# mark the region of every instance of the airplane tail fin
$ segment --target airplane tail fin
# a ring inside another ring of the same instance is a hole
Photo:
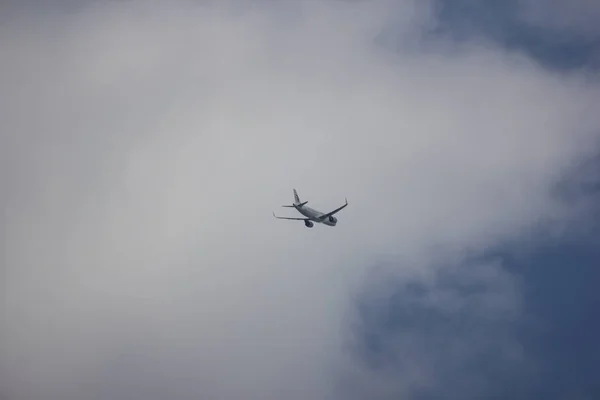
[[[293,189],[294,197],[294,204],[300,204],[300,199],[298,194],[295,188]]]
[[[294,201],[293,205],[285,205],[281,207],[301,207],[308,203],[308,202],[309,201],[301,202],[297,192],[296,189],[293,189],[294,197]]]

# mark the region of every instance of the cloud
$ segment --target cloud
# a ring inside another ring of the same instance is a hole
[[[391,257],[399,279],[434,279],[436,261],[522,233],[542,219],[561,221],[571,215],[551,194],[550,187],[569,165],[594,150],[599,117],[591,105],[598,103],[598,85],[574,75],[562,76],[543,71],[526,58],[476,44],[456,49],[447,43],[436,52],[389,54],[373,42],[379,31],[392,23],[406,41],[419,41],[419,27],[430,22],[427,5],[348,2],[283,3],[274,9],[257,2],[210,3],[206,2],[93,2],[72,12],[24,10],[1,28],[0,41],[4,62],[0,83],[1,152],[3,280],[0,350],[0,385],[9,399],[142,398],[336,398],[340,374],[349,369],[368,376],[367,368],[348,359],[345,340],[352,318],[351,295],[374,260]],[[347,196],[350,203],[335,229],[272,219],[271,209],[290,202],[292,187],[315,208],[333,209]],[[509,283],[499,296],[510,305],[516,296]],[[423,377],[405,376],[432,384],[438,374],[425,370]]]
[[[570,31],[587,38],[597,38],[600,33],[597,22],[600,17],[600,7],[597,2],[590,0],[578,0],[566,2],[556,0],[552,1],[544,0],[520,0],[519,3],[522,14],[526,20],[536,25],[550,28]]]
[[[489,41],[493,47],[502,46],[511,51],[523,52],[528,57],[540,63],[547,68],[563,72],[570,70],[586,70],[590,72],[596,71],[599,65],[597,32],[591,29],[582,30],[576,20],[567,22],[563,16],[575,3],[529,0],[501,2],[485,0],[481,1],[463,0],[435,0],[437,18],[430,31],[433,37],[451,37],[455,40],[463,40],[484,42]],[[576,15],[586,8],[579,9],[575,6],[572,13]],[[586,14],[579,16],[585,18],[593,14],[593,10]]]
[[[516,332],[527,316],[522,311],[522,285],[518,278],[506,270],[501,259],[488,258],[484,260],[462,260],[458,263],[450,260],[435,266],[432,279],[423,280],[416,277],[397,279],[391,273],[379,271],[371,275],[359,294],[355,317],[355,338],[351,348],[354,354],[368,366],[367,373],[360,369],[350,382],[351,391],[360,395],[349,394],[350,398],[422,398],[449,399],[457,396],[484,397],[489,395],[514,394],[524,387],[523,382],[535,376],[535,367],[524,350]],[[510,383],[510,389],[503,387],[508,379]],[[388,268],[399,268],[392,264]]]

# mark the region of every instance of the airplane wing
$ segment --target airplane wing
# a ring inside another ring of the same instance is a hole
[[[332,211],[327,213],[320,216],[320,219],[325,219],[335,214],[344,208],[348,205],[347,199],[345,199],[345,204],[338,208]]]
[[[275,213],[273,213],[274,217],[279,219],[296,220],[301,220],[305,221],[310,219],[308,218],[298,218],[288,217],[284,217],[276,216]]]

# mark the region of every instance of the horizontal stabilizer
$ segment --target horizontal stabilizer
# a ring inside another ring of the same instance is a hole
[[[306,221],[310,219],[308,218],[301,218],[287,217],[283,217],[275,215],[275,213],[273,213],[273,216],[278,219],[295,220],[301,220]]]
[[[288,207],[290,208],[301,207],[308,203],[308,201],[303,202],[298,204],[292,205],[284,205],[281,207]]]

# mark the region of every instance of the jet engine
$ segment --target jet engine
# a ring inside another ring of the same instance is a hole
[[[329,216],[329,222],[334,223],[332,224],[336,224],[337,222],[337,218],[333,216]]]
[[[311,228],[315,225],[314,224],[313,222],[309,220],[305,220],[304,223],[305,221],[305,226],[309,228]]]

